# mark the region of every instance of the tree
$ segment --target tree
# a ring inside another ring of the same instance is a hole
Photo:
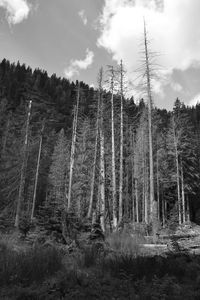
[[[112,191],[113,209],[113,228],[115,229],[117,226],[117,208],[116,189],[116,170],[115,151],[115,139],[114,120],[114,69],[112,65],[110,68],[111,77],[110,80],[111,80],[110,84],[111,94],[111,138],[112,164]],[[120,219],[122,216],[122,211],[120,211]]]
[[[69,180],[68,195],[66,195],[67,201],[67,209],[69,210],[71,206],[71,200],[72,182],[73,176],[74,160],[76,143],[78,119],[79,106],[80,90],[80,83],[78,83],[77,90],[77,97],[76,106],[74,112],[73,126],[72,135],[71,153],[70,158],[70,167]]]
[[[123,157],[124,159],[123,154],[124,139],[123,126],[123,110],[124,92],[124,72],[122,60],[121,59],[120,68],[120,108],[120,169],[119,188],[119,224],[122,220],[123,197]]]
[[[157,217],[157,204],[154,198],[154,176],[153,157],[152,136],[152,100],[151,79],[151,75],[150,66],[149,55],[148,44],[146,27],[145,20],[144,22],[144,45],[145,59],[146,71],[145,69],[146,78],[147,82],[146,83],[148,100],[148,122],[149,142],[149,168],[150,188],[150,218],[152,225],[153,233],[155,234],[156,229]]]
[[[100,209],[100,221],[103,232],[105,232],[105,208],[106,210],[105,203],[105,161],[104,154],[105,156],[104,143],[104,127],[103,120],[104,106],[102,94],[103,92],[102,87],[103,73],[103,69],[101,68],[99,72],[98,83],[98,94],[100,106],[100,123],[99,127],[100,145],[100,205],[99,203]]]
[[[35,208],[36,200],[36,196],[38,184],[38,180],[40,164],[41,155],[42,147],[43,135],[45,123],[43,120],[43,122],[40,135],[39,146],[38,152],[37,163],[35,177],[34,189],[33,196],[32,204],[31,215],[31,221],[33,221],[34,217]]]
[[[20,180],[18,196],[16,212],[15,221],[15,227],[18,228],[19,228],[19,222],[21,211],[21,203],[23,202],[24,198],[24,193],[25,181],[26,171],[28,156],[28,145],[29,127],[31,114],[32,100],[30,100],[27,112],[26,126],[24,143],[23,152],[23,156],[21,169]]]
[[[90,218],[92,213],[93,200],[94,194],[95,182],[96,170],[98,149],[99,133],[100,115],[100,97],[98,97],[97,106],[96,121],[95,136],[94,153],[93,163],[92,170],[92,176],[90,192],[90,198],[88,212],[87,217]]]
[[[52,156],[52,161],[50,169],[49,176],[50,191],[51,197],[58,207],[64,209],[65,205],[66,176],[67,168],[67,158],[69,157],[67,143],[67,138],[66,140],[64,129],[61,129],[58,135],[58,136],[54,149]]]

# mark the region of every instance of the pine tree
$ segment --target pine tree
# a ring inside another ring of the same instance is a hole
[[[57,141],[55,145],[54,150],[52,157],[52,163],[50,169],[49,175],[50,191],[51,197],[58,207],[64,209],[65,205],[65,187],[66,183],[67,161],[68,156],[69,158],[67,141],[65,136],[64,129],[63,129],[59,132],[58,136]]]

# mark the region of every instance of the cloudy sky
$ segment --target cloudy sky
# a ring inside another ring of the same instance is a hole
[[[143,16],[146,21],[151,50],[158,53],[154,67],[156,78],[153,83],[154,95],[154,101],[157,106],[171,109],[177,96],[187,104],[194,104],[200,100],[200,0],[194,0],[0,0],[0,59],[6,58],[13,62],[19,61],[32,67],[47,70],[49,74],[55,73],[59,76],[74,80],[83,80],[90,85],[95,85],[98,71],[100,66],[115,65],[122,59],[127,71],[127,82],[133,83],[128,88],[128,93],[134,95],[136,100],[140,97],[136,88],[138,75],[135,71],[140,67],[143,33]]]

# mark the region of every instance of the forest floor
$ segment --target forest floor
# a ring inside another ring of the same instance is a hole
[[[67,299],[72,300],[118,299],[147,300],[200,299],[200,227],[194,224],[179,228],[174,234],[164,231],[160,232],[156,244],[152,244],[152,238],[143,236],[129,232],[116,233],[108,235],[104,241],[86,243],[86,235],[82,235],[78,243],[67,245],[55,243],[49,240],[42,244],[31,244],[29,235],[24,241],[16,233],[8,234],[1,234],[0,239],[0,299],[19,300]]]

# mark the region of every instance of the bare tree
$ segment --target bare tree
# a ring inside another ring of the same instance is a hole
[[[183,223],[182,222],[181,211],[181,204],[180,187],[180,168],[179,163],[178,150],[177,139],[176,135],[175,128],[174,116],[172,116],[172,121],[173,133],[173,137],[175,153],[176,169],[176,174],[177,188],[178,204],[178,212],[179,224]]]
[[[26,123],[25,136],[23,150],[22,158],[22,162],[20,176],[19,192],[18,193],[17,206],[15,220],[15,227],[17,228],[19,227],[19,223],[21,211],[21,205],[24,199],[24,195],[25,179],[27,165],[28,155],[28,141],[29,129],[31,112],[32,104],[32,100],[30,100],[29,103],[27,113]]]
[[[110,81],[111,87],[110,85],[111,91],[111,135],[112,161],[112,189],[113,207],[113,228],[115,229],[117,226],[117,208],[116,189],[116,174],[115,149],[115,141],[114,122],[114,70],[113,66],[110,67],[111,79],[111,83]]]
[[[88,218],[90,218],[92,213],[93,200],[94,194],[95,179],[96,171],[97,156],[98,144],[99,134],[100,112],[100,97],[98,97],[97,108],[97,118],[96,122],[95,137],[94,153],[93,168],[92,172],[91,189],[90,196],[89,207],[87,215]]]
[[[147,86],[148,106],[148,121],[149,141],[149,166],[150,196],[150,218],[152,225],[153,232],[155,233],[156,229],[155,226],[157,222],[157,204],[154,198],[154,180],[153,161],[153,157],[152,136],[152,101],[151,82],[150,63],[149,59],[149,55],[148,44],[146,27],[145,20],[144,21],[144,39],[145,57],[146,77],[147,83],[146,81]]]
[[[45,121],[43,121],[42,124],[42,126],[40,134],[39,147],[38,151],[37,164],[35,176],[34,190],[33,197],[32,205],[31,216],[31,221],[33,221],[34,217],[35,208],[36,198],[37,188],[38,184],[38,180],[40,164],[41,152],[42,149],[43,135],[45,125]]]
[[[71,206],[71,200],[72,186],[73,172],[75,156],[75,152],[77,135],[77,131],[78,115],[79,108],[80,94],[80,82],[78,82],[77,91],[77,95],[76,104],[74,112],[73,126],[72,135],[71,156],[70,154],[70,165],[69,180],[68,195],[66,195],[67,205],[67,210],[69,210]]]
[[[124,74],[123,63],[121,59],[120,66],[120,98],[121,102],[120,111],[120,165],[119,191],[119,223],[120,223],[122,219],[123,209],[123,146],[124,142],[123,129],[123,107],[124,89]]]
[[[98,81],[98,93],[100,109],[99,111],[100,113],[99,132],[100,142],[100,165],[99,192],[99,203],[100,219],[101,227],[104,232],[105,232],[105,212],[106,208],[105,203],[105,156],[104,141],[104,137],[103,118],[104,105],[103,102],[103,91],[102,87],[103,75],[103,68],[101,68],[99,72]]]

